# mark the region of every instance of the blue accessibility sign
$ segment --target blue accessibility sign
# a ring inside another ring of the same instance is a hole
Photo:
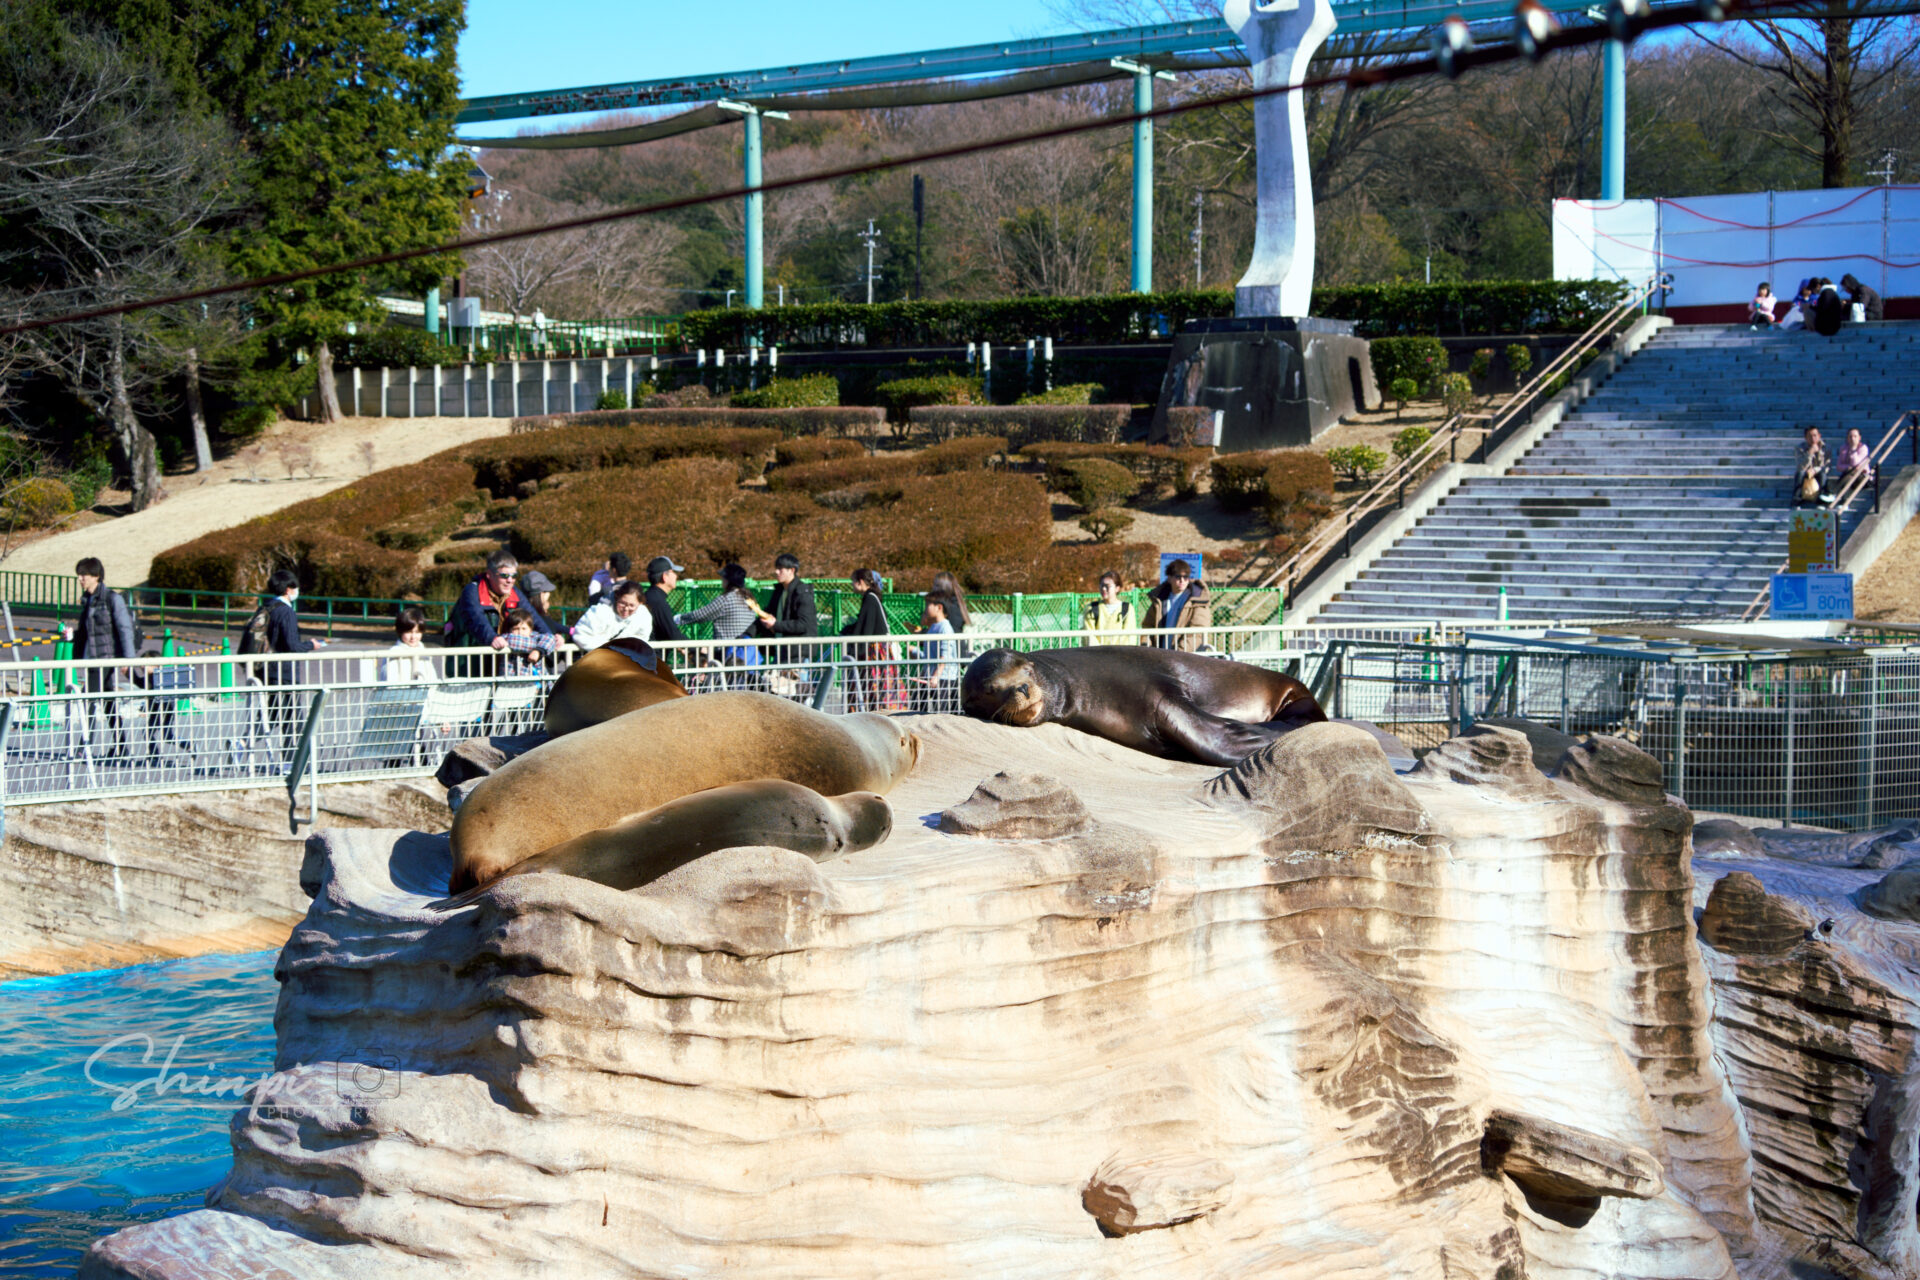
[[[1770,596],[1769,618],[1779,620],[1846,620],[1854,617],[1853,574],[1813,572],[1773,574]]]

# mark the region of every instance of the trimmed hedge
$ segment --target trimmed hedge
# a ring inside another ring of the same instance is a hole
[[[987,433],[1006,436],[1018,448],[1040,441],[1066,441],[1082,443],[1112,444],[1118,441],[1131,420],[1131,405],[1037,405],[962,407],[936,406],[913,408],[909,416],[910,423],[940,440]]]
[[[1140,481],[1130,470],[1111,460],[1095,457],[1085,457],[1063,464],[1064,480],[1062,491],[1088,514],[1122,505],[1139,491]],[[1106,536],[1096,533],[1101,541],[1109,540]]]
[[[672,548],[672,553],[685,560],[722,524],[738,493],[736,469],[724,459],[685,456],[641,467],[612,467],[585,475],[559,489],[544,491],[521,503],[510,532],[515,554],[528,560],[584,565],[604,557],[609,546]]]
[[[1063,492],[1065,467],[1073,461],[1086,458],[1102,458],[1126,467],[1147,484],[1170,486],[1177,497],[1188,500],[1198,494],[1200,482],[1213,456],[1212,451],[1204,447],[1176,448],[1160,445],[1128,444],[1121,445],[1049,442],[1025,446],[1020,452],[1022,457],[1038,461],[1046,468],[1049,486]]]
[[[796,439],[782,441],[775,449],[775,467],[785,467],[826,460],[863,456],[867,451],[858,441],[826,437],[801,437]]]
[[[929,406],[965,406],[990,404],[982,378],[959,374],[932,374],[882,381],[873,388],[873,394],[890,422],[897,424],[910,422],[913,409]]]
[[[1134,542],[1119,545],[1096,543],[1050,545],[1019,556],[1008,556],[973,566],[959,575],[965,587],[975,592],[1023,591],[1031,593],[1082,592],[1095,591],[1099,575],[1110,569],[1120,573],[1124,582],[1152,585],[1159,580],[1159,547],[1153,543]]]
[[[834,458],[777,469],[768,473],[768,488],[775,492],[801,492],[816,495],[873,482],[899,480],[913,476],[927,476],[983,468],[991,458],[1006,451],[1006,440],[995,437],[972,437],[950,441],[918,451],[853,458]]]
[[[1305,449],[1277,449],[1225,455],[1213,459],[1210,465],[1213,479],[1212,492],[1215,499],[1224,509],[1248,509],[1256,506],[1289,508],[1313,495],[1330,495],[1336,488],[1333,469],[1324,454]]]
[[[1020,396],[1015,403],[1021,405],[1090,405],[1104,396],[1104,389],[1100,384],[1091,382],[1056,386],[1046,391],[1033,392]]]
[[[981,340],[1008,345],[1044,335],[1069,344],[1120,343],[1161,340],[1190,319],[1231,317],[1234,309],[1233,292],[1220,290],[943,302],[907,301],[869,305],[834,303],[755,309],[731,308],[690,312],[680,320],[682,337],[690,346],[742,348],[751,334],[785,349],[957,346]],[[1627,286],[1615,281],[1483,281],[1322,287],[1314,290],[1310,309],[1313,316],[1354,321],[1359,335],[1580,332],[1623,297]]]
[[[718,430],[775,429],[785,438],[826,434],[850,435],[879,430],[884,424],[884,411],[870,407],[758,408],[695,407],[681,408],[663,407],[597,411],[515,418],[510,425],[510,434],[517,435],[570,427],[602,427]]]
[[[782,409],[812,407],[834,407],[840,404],[839,383],[830,373],[817,373],[794,378],[773,378],[764,387],[732,393],[730,406],[736,409]]]
[[[493,437],[459,449],[458,456],[472,467],[479,484],[497,498],[512,496],[519,485],[560,473],[620,467],[639,467],[677,457],[714,457],[733,462],[742,481],[762,474],[781,438],[776,431],[733,428],[602,425],[568,425],[559,429],[535,429],[504,437]],[[647,411],[629,411],[625,414],[578,414],[573,418],[616,418]]]

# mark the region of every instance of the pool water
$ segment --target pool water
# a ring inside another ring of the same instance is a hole
[[[238,1095],[272,1067],[277,986],[272,976],[275,952],[190,959],[124,969],[0,984],[0,1276],[71,1277],[90,1241],[120,1228],[201,1207],[206,1192],[230,1167],[229,1120],[247,1099]]]

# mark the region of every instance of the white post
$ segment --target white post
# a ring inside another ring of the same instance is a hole
[[[623,359],[623,394],[630,409],[634,404],[633,371],[634,359],[631,355]]]
[[[356,366],[349,371],[349,377],[351,412],[355,417],[363,413],[361,402],[362,386],[362,370]],[[336,384],[336,398],[339,388]]]
[[[551,360],[543,359],[539,362],[541,375],[540,390],[540,412],[544,416],[551,412],[549,402],[551,375]]]
[[[1264,98],[1254,104],[1257,204],[1254,251],[1247,272],[1236,286],[1236,315],[1305,317],[1310,309],[1315,247],[1314,217],[1302,92],[1290,92]],[[1221,16],[1247,46],[1255,90],[1279,89],[1302,82],[1310,59],[1337,26],[1330,0],[1258,0],[1226,0]]]
[[[983,341],[980,345],[981,367],[983,382],[983,388],[990,402],[991,399],[992,355],[991,343]]]
[[[777,346],[770,346],[768,350],[768,361],[770,373],[777,368],[778,352]]]
[[[509,362],[511,389],[511,410],[510,417],[517,418],[521,416],[520,405],[520,393],[521,363],[517,357]]]
[[[433,407],[431,416],[442,416],[443,411],[442,394],[442,388],[443,384],[442,373],[443,366],[436,364],[433,368],[432,388],[433,398]]]
[[[380,370],[378,393],[379,401],[377,416],[384,417],[390,416],[389,397],[390,370],[384,366]]]

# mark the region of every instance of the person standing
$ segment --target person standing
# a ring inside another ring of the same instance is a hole
[[[676,587],[684,567],[664,555],[654,557],[649,563],[647,569],[649,585],[645,593],[645,604],[652,617],[652,639],[657,642],[686,640],[686,636],[677,623],[670,602],[670,594]]]
[[[449,646],[459,648],[491,647],[501,628],[501,621],[508,611],[525,606],[516,586],[519,573],[517,558],[509,551],[501,547],[489,555],[485,570],[464,588],[455,604],[447,632]],[[472,659],[451,659],[449,675],[479,674]],[[552,634],[545,618],[535,613],[533,622],[536,632]]]
[[[1183,559],[1176,559],[1168,564],[1165,579],[1148,593],[1149,604],[1144,626],[1148,629],[1185,629],[1210,627],[1212,623],[1210,597],[1205,584],[1193,577],[1191,566]],[[1196,651],[1206,641],[1203,635],[1189,634],[1176,637],[1166,637],[1157,642],[1157,647]]]
[[[406,606],[395,617],[396,638],[379,665],[380,681],[387,683],[430,683],[437,679],[432,659],[428,654],[424,642],[426,620],[424,612],[416,606]]]
[[[944,617],[956,634],[964,632],[967,626],[967,619],[965,595],[960,585],[950,572],[942,570],[934,575],[929,592],[929,596],[945,596],[949,608]]]
[[[849,703],[849,710],[878,710],[890,701],[896,674],[890,666],[884,665],[888,656],[886,643],[881,639],[848,645],[848,652],[854,663],[852,686],[854,696]],[[850,581],[860,600],[857,616],[840,629],[843,637],[885,637],[890,633],[881,596],[881,579],[874,569],[864,567],[855,569]]]
[[[551,611],[553,597],[556,591],[555,584],[538,570],[527,570],[518,582],[518,586],[524,607],[531,613],[546,622],[548,634],[558,635],[560,629],[554,622]]]
[[[1116,571],[1109,570],[1101,575],[1098,584],[1099,596],[1083,607],[1083,630],[1093,633],[1087,644],[1135,644],[1138,638],[1119,634],[1135,630],[1139,624],[1130,600],[1120,597],[1121,579]]]
[[[636,583],[628,581],[621,583],[583,613],[573,628],[573,642],[584,650],[600,648],[616,640],[649,641],[652,637],[652,616],[645,606],[643,589]]]
[[[296,604],[300,591],[297,575],[291,569],[275,570],[268,582],[269,601],[264,608],[267,641],[266,652],[279,656],[313,652],[325,646],[323,641],[301,638]],[[262,663],[262,683],[275,690],[268,697],[270,735],[290,759],[301,725],[297,704],[299,696],[285,688],[298,682],[298,664],[291,660]]]
[[[935,713],[958,708],[956,689],[962,674],[957,659],[957,642],[949,638],[938,638],[921,644],[920,652],[926,663],[919,675],[912,677],[914,692],[912,710],[921,713]],[[955,632],[948,615],[956,607],[952,596],[936,592],[926,595],[922,623],[917,633],[935,637],[951,637]]]
[[[623,551],[612,551],[601,568],[590,577],[587,592],[587,603],[591,605],[602,599],[612,588],[628,578],[630,570],[630,559]]]
[[[81,558],[75,569],[80,591],[78,613],[75,623],[64,628],[64,637],[72,642],[74,659],[132,659],[138,656],[132,614],[123,596],[104,586],[104,568],[99,558]],[[108,743],[105,758],[124,753],[127,746],[117,698],[105,698],[94,704]],[[85,669],[82,684],[87,693],[113,693],[117,687],[115,667]]]

